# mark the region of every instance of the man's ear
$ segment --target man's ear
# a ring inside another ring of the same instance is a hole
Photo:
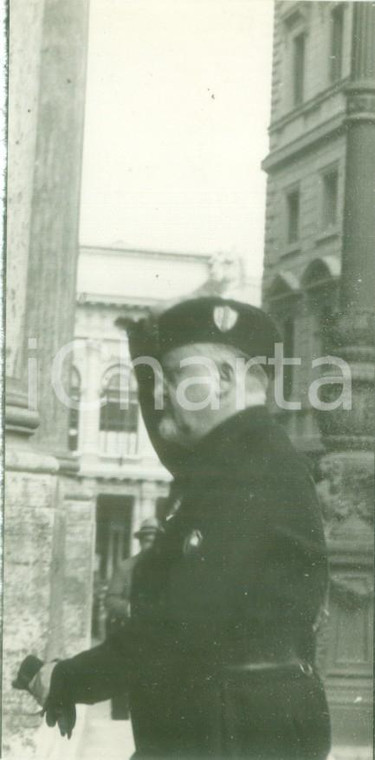
[[[219,368],[220,390],[220,397],[223,399],[227,398],[233,390],[234,386],[234,367],[228,362],[220,362]]]

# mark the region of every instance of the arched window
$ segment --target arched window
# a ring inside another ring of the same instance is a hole
[[[81,393],[81,379],[78,370],[73,366],[71,370],[70,398],[74,405],[74,407],[69,408],[69,419],[68,442],[69,450],[74,451],[78,449],[79,427],[79,405]]]
[[[133,373],[130,367],[124,367],[116,366],[107,371],[103,379],[101,399],[100,424],[100,448],[102,453],[121,458],[124,457],[135,456],[137,452],[138,422],[138,403],[136,381]]]
[[[273,318],[278,329],[283,342],[283,352],[285,358],[294,358],[296,350],[296,333],[295,328],[296,312],[299,288],[298,281],[292,273],[286,272],[280,272],[273,282],[268,292],[267,297],[268,311]],[[284,365],[284,393],[285,399],[290,399],[292,395],[295,382],[294,365]]]
[[[340,261],[332,256],[316,258],[308,265],[301,279],[301,288],[303,296],[301,315],[301,343],[302,347],[301,390],[303,404],[306,411],[305,428],[305,435],[317,439],[319,435],[316,418],[314,410],[310,408],[308,393],[312,382],[320,377],[322,373],[322,367],[313,367],[314,360],[332,353],[331,336],[332,319],[337,309],[338,301],[338,279],[340,272]]]
[[[327,256],[316,259],[309,264],[302,277],[301,284],[304,294],[305,311],[310,321],[310,356],[312,360],[330,351],[330,327],[332,323],[332,316],[338,308],[338,278],[340,274],[340,261],[332,256]]]

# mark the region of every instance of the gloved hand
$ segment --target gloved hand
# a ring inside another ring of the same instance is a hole
[[[69,694],[69,680],[64,661],[60,661],[54,666],[51,676],[49,692],[44,705],[44,710],[47,725],[53,727],[57,724],[59,728],[61,736],[66,736],[70,739],[76,723],[76,710],[75,705]]]
[[[12,684],[14,688],[28,691],[43,709],[41,714],[46,716],[47,725],[52,726],[58,725],[61,736],[71,737],[76,720],[76,712],[74,703],[68,696],[66,675],[63,667],[64,663],[56,661],[44,663],[33,655],[29,655],[22,662],[16,678]]]

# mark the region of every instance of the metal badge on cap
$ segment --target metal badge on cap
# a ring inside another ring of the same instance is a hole
[[[235,325],[238,319],[238,312],[226,304],[225,306],[216,306],[213,311],[213,319],[216,326],[220,331],[224,333],[230,331]]]

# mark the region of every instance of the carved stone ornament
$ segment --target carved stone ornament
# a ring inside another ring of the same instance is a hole
[[[334,533],[345,525],[350,523],[351,528],[366,529],[373,524],[374,502],[373,498],[374,490],[374,468],[373,457],[369,451],[365,457],[362,453],[359,455],[327,456],[323,458],[320,464],[322,479],[317,486],[323,510],[323,518],[325,522],[328,536]]]
[[[330,411],[324,409],[315,411],[325,447],[330,450],[343,451],[360,450],[373,450],[374,443],[375,419],[375,318],[373,313],[365,310],[354,314],[339,314],[332,322],[330,329],[330,341],[332,345],[332,354],[343,362],[349,373],[349,380],[345,386],[350,395],[350,408],[342,404]],[[332,365],[324,374],[331,381],[321,387],[320,396],[324,402],[336,402],[343,390],[343,376],[336,366]]]
[[[373,585],[362,578],[337,578],[333,577],[330,581],[330,598],[337,602],[341,606],[348,610],[357,610],[369,604],[373,597],[374,590]]]

